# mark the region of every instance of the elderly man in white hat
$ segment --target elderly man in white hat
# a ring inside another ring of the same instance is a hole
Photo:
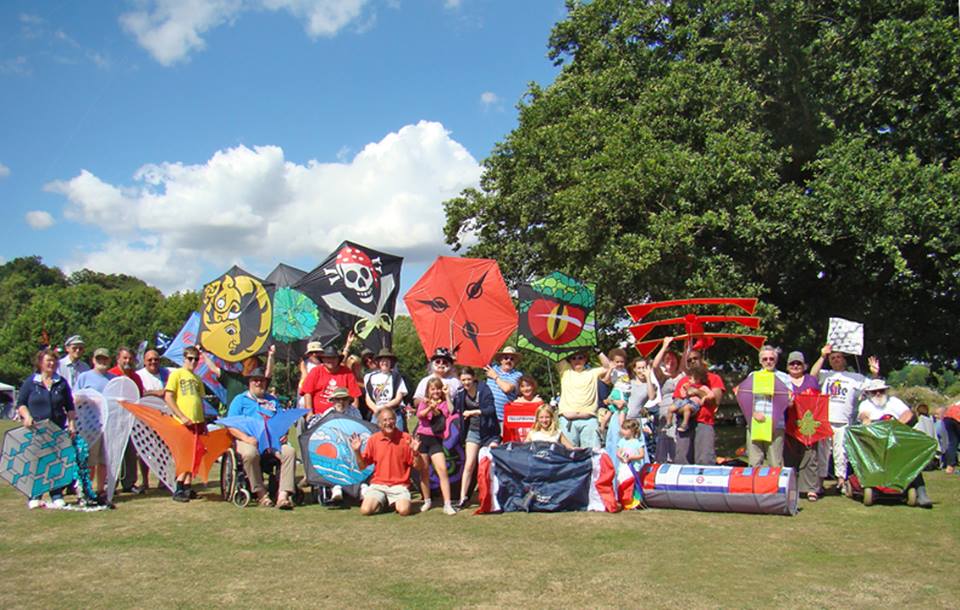
[[[486,383],[492,392],[498,420],[503,423],[504,406],[517,398],[520,378],[524,375],[516,368],[521,356],[513,346],[507,346],[493,356],[494,364],[484,368],[487,378]]]
[[[66,339],[63,346],[68,354],[59,360],[58,369],[59,376],[64,378],[72,389],[76,388],[78,379],[80,374],[91,369],[90,365],[82,359],[85,349],[85,343],[80,335],[73,335]]]
[[[895,419],[906,425],[912,420],[913,414],[909,407],[899,398],[887,394],[888,386],[883,379],[869,379],[862,387],[862,393],[864,397],[858,408],[858,420],[865,425],[889,419]],[[922,474],[919,474],[909,486],[917,489],[917,506],[928,508],[932,507],[932,501],[927,494]]]

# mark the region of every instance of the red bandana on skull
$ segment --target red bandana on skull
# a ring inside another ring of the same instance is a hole
[[[347,288],[354,291],[361,302],[368,303],[372,301],[374,288],[379,285],[379,265],[375,264],[363,250],[346,246],[338,252],[335,265],[338,276],[342,279]]]

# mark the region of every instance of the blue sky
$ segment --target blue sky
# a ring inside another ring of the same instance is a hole
[[[0,203],[4,212],[0,259],[36,254],[70,272],[83,267],[138,276],[163,290],[196,289],[236,262],[261,275],[281,261],[309,270],[345,238],[407,257],[401,289],[404,293],[438,254],[444,254],[442,201],[477,183],[482,159],[516,125],[516,105],[530,81],[549,85],[558,71],[545,56],[550,29],[566,14],[562,0],[149,0],[8,2],[0,3]]]

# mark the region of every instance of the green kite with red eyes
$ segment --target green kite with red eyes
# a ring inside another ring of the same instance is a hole
[[[573,353],[596,345],[595,314],[595,285],[582,283],[560,272],[553,272],[546,276],[521,286],[518,291],[519,330],[518,347],[544,355],[554,361],[559,361]]]

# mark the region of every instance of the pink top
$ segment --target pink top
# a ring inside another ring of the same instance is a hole
[[[427,436],[432,436],[436,437],[430,426],[431,421],[435,415],[433,411],[428,411],[428,402],[422,401],[417,408],[418,426],[415,433]],[[450,411],[446,401],[441,401],[438,406],[441,413],[446,417],[450,417]]]

